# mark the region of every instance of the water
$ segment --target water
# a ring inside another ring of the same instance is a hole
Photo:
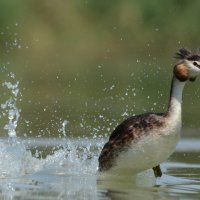
[[[199,157],[198,153],[200,150],[200,140],[194,140],[187,139],[180,141],[176,151],[169,161],[162,164],[164,175],[160,178],[155,180],[150,170],[139,175],[136,182],[132,181],[111,182],[97,181],[97,160],[99,152],[104,142],[104,139],[73,139],[65,141],[61,139],[53,139],[17,138],[16,141],[11,141],[7,138],[2,138],[0,142],[0,199],[140,199],[199,199],[200,187],[199,175],[200,171]],[[196,158],[195,162],[192,161],[192,157]],[[40,156],[36,150],[41,151]],[[187,146],[186,150],[183,148]],[[54,150],[55,147],[59,149]]]
[[[2,85],[3,86],[10,90],[12,95],[4,104],[1,104],[1,107],[5,112],[3,112],[3,114],[7,113],[8,118],[9,120],[8,124],[5,125],[4,129],[8,131],[8,135],[11,137],[15,137],[16,135],[16,131],[18,120],[20,116],[20,109],[17,108],[16,104],[19,91],[18,84],[19,86],[19,82],[13,83],[5,81]],[[13,80],[15,76],[12,73],[12,76]]]
[[[2,115],[7,117],[7,122],[3,129],[7,130],[8,136],[0,139],[0,199],[81,199],[92,200],[99,199],[103,200],[114,199],[174,199],[200,199],[200,157],[199,153],[200,149],[200,139],[182,139],[178,145],[176,151],[169,160],[162,164],[161,167],[164,173],[161,178],[155,179],[152,170],[148,170],[132,177],[127,181],[120,177],[115,177],[115,180],[105,180],[97,173],[98,163],[98,156],[107,138],[99,137],[95,134],[93,138],[72,138],[68,137],[66,129],[69,121],[63,118],[59,131],[59,138],[41,138],[17,137],[17,126],[21,111],[17,106],[19,90],[19,82],[16,82],[13,75],[13,82],[4,82],[3,86],[11,92],[9,99],[1,105]]]

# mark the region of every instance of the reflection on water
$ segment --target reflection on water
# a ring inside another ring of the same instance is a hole
[[[200,188],[200,182],[199,178],[200,170],[199,157],[198,153],[200,149],[199,140],[194,141],[189,139],[180,141],[176,151],[169,161],[164,163],[162,167],[164,174],[161,178],[157,179],[156,184],[151,170],[140,174],[136,177],[132,177],[131,181],[121,180],[117,182],[110,182],[109,184],[103,181],[97,181],[97,162],[98,156],[105,139],[76,139],[72,140],[54,139],[20,139],[10,140],[6,138],[0,140],[0,195],[1,199],[91,199],[189,199],[198,199]]]

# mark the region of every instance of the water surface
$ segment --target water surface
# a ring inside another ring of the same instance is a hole
[[[124,180],[119,182],[108,183],[103,181],[97,181],[97,168],[98,164],[97,159],[105,139],[47,139],[43,138],[39,139],[33,138],[2,138],[0,141],[0,198],[3,199],[103,199],[169,199],[199,199],[200,193],[200,183],[199,179],[200,169],[200,159],[199,155],[200,147],[200,140],[186,139],[182,139],[178,145],[176,151],[169,160],[162,164],[162,168],[164,175],[156,180],[154,178],[151,170],[137,175],[137,180],[128,181]]]

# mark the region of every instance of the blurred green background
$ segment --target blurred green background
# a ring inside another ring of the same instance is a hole
[[[108,135],[119,122],[131,115],[147,111],[161,112],[166,110],[167,106],[173,65],[176,61],[172,58],[174,54],[180,47],[187,47],[193,50],[200,46],[199,10],[200,6],[200,1],[172,0],[167,1],[127,0],[123,1],[115,0],[106,1],[88,0],[70,0],[28,0],[14,1],[0,0],[0,50],[1,84],[6,81],[19,82],[20,95],[18,95],[17,106],[21,111],[16,134],[20,136],[55,137],[61,136],[60,130],[65,119],[69,122],[66,127],[66,136],[79,136]],[[183,112],[183,125],[185,132],[198,135],[200,113],[199,109],[200,105],[199,91],[200,79],[193,83],[188,83],[184,91]],[[1,136],[7,136],[4,126],[9,120],[1,110]],[[10,91],[4,87],[0,88],[2,105],[11,95]],[[15,73],[15,79],[10,77],[10,72]]]

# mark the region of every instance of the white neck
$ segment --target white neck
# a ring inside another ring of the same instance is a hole
[[[168,109],[168,113],[171,117],[173,115],[175,118],[176,116],[181,118],[181,112],[182,96],[183,91],[186,81],[182,82],[180,81],[174,76],[172,80],[171,89],[170,100]]]

